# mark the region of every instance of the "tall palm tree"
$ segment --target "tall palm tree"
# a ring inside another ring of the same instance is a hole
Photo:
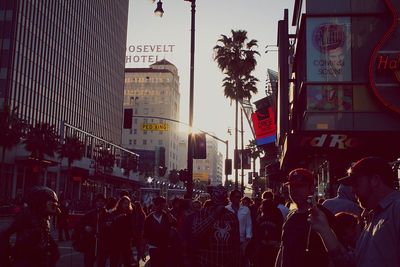
[[[38,179],[45,156],[53,157],[59,146],[59,138],[57,134],[54,126],[47,123],[38,123],[35,125],[30,125],[29,130],[27,134],[24,142],[26,150],[31,153],[31,157],[35,162],[35,167],[38,171],[38,175],[33,179]],[[34,181],[38,183],[38,180]]]
[[[84,145],[79,139],[77,136],[67,136],[64,141],[64,143],[60,145],[58,149],[59,156],[62,160],[62,158],[66,158],[67,159],[68,167],[68,177],[71,178],[72,169],[72,165],[74,161],[80,160],[83,157],[84,153]]]
[[[238,103],[246,99],[250,99],[253,94],[257,93],[256,83],[259,80],[250,74],[254,70],[257,63],[255,56],[260,54],[257,51],[253,50],[257,45],[257,41],[253,39],[247,42],[247,31],[241,30],[231,30],[231,36],[222,35],[214,49],[214,60],[217,62],[218,66],[226,76],[223,80],[224,93],[225,97],[235,101],[235,148],[237,151],[238,145]],[[238,189],[238,170],[235,168],[235,188]]]

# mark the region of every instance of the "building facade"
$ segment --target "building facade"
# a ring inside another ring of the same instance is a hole
[[[31,1],[21,1],[5,0],[0,3],[0,107],[7,105],[17,110],[18,116],[29,124],[46,123],[54,126],[62,138],[68,135],[77,135],[85,145],[85,157],[73,166],[72,176],[67,175],[67,162],[56,157],[51,158],[52,164],[41,173],[40,183],[51,187],[64,196],[74,200],[84,198],[86,191],[92,197],[95,192],[110,192],[112,186],[107,182],[109,177],[102,176],[102,182],[96,182],[97,178],[94,169],[94,159],[100,149],[106,149],[116,156],[116,167],[120,166],[122,151],[118,146],[121,142],[125,57],[128,9],[129,0],[92,2],[82,0],[74,1],[47,0]],[[29,154],[21,143],[6,153],[5,166],[0,184],[1,192],[0,200],[17,199],[28,187],[33,170],[29,164]]]
[[[168,169],[167,173],[171,170],[178,168],[179,116],[180,93],[179,90],[179,75],[176,67],[166,60],[161,60],[149,66],[149,68],[126,68],[125,74],[124,109],[132,109],[132,127],[129,129],[123,129],[122,136],[122,146],[139,153],[154,153],[154,160],[148,160],[146,170],[151,173],[156,174],[157,166],[166,166]]]
[[[6,103],[13,107],[17,107],[19,116],[29,123],[46,122],[59,128],[61,120],[117,144],[121,144],[122,111],[126,37],[127,30],[128,0],[114,2],[88,3],[84,1],[17,1],[7,0],[0,3],[0,38],[2,45],[0,52],[0,103]]]
[[[278,27],[279,65],[278,114],[278,144],[280,148],[280,164],[282,169],[288,171],[293,168],[301,166],[311,168],[318,178],[318,188],[320,195],[333,194],[337,179],[344,175],[351,163],[364,156],[381,156],[392,162],[396,162],[400,155],[400,142],[398,138],[400,131],[400,100],[398,72],[398,49],[400,29],[397,22],[400,6],[394,1],[342,1],[338,2],[326,1],[309,0],[296,2],[291,24],[296,27],[296,34],[288,35],[289,21],[287,9]]]
[[[223,168],[223,155],[218,150],[218,141],[206,135],[206,159],[193,159],[193,179],[194,183],[199,182],[212,185],[217,185],[222,184]],[[181,155],[179,159],[178,165],[178,169],[186,169],[187,165],[187,139],[186,135],[182,134],[180,138],[179,145],[179,155]]]

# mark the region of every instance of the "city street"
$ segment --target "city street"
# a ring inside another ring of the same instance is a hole
[[[60,256],[60,258],[57,264],[57,267],[83,267],[83,254],[80,253],[74,250],[72,247],[71,241],[60,241],[62,242],[58,242],[59,246]],[[12,222],[12,217],[4,216],[5,217],[0,216],[0,231],[2,231],[8,225]],[[57,233],[53,226],[52,228],[52,235],[55,239],[57,242]],[[143,267],[146,266],[146,262],[141,261],[139,266]],[[15,236],[11,236],[11,242],[15,241]]]

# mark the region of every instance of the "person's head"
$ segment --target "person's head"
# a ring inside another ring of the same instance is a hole
[[[361,231],[361,227],[359,219],[357,216],[350,213],[342,212],[340,212],[336,214],[335,215],[336,220],[335,221],[336,231],[335,231],[339,240],[344,246],[349,247],[349,246],[354,248],[357,240]]]
[[[30,189],[27,195],[26,202],[29,208],[35,213],[42,215],[52,215],[60,213],[59,207],[58,198],[55,192],[51,189],[47,187],[43,186],[35,186]]]
[[[252,204],[252,200],[248,197],[246,196],[241,199],[241,204],[247,207],[248,207]]]
[[[225,206],[227,203],[227,192],[226,188],[221,185],[217,185],[219,186],[208,186],[208,188],[207,188],[210,195],[211,203],[216,206],[223,205]],[[240,197],[239,200],[240,202]]]
[[[272,191],[264,191],[262,194],[262,198],[263,200],[268,199],[272,200],[274,196],[274,195]]]
[[[253,201],[255,203],[252,203],[256,206],[260,206],[262,201],[262,199],[258,196],[256,197],[255,197]]]
[[[393,170],[387,161],[378,157],[366,157],[353,164],[347,172],[348,175],[338,180],[341,183],[352,186],[354,192],[360,205],[364,208],[368,210],[375,208],[378,205],[379,201],[394,189],[395,182]]]
[[[161,196],[158,196],[153,199],[154,209],[155,212],[160,212],[164,210],[166,205],[166,200],[165,198]]]
[[[236,189],[230,192],[230,194],[229,198],[231,203],[235,205],[239,205],[240,204],[241,196],[242,196],[241,191],[240,191]]]
[[[106,203],[106,200],[103,194],[100,193],[96,195],[94,200],[96,209],[100,209],[105,207]]]
[[[117,200],[115,197],[110,197],[108,198],[107,198],[106,202],[106,206],[104,207],[108,210],[112,210],[111,209],[115,208],[116,205],[118,201]]]
[[[332,68],[336,70],[340,70],[343,68],[344,64],[344,51],[343,47],[338,47],[328,51],[329,63]]]
[[[300,209],[307,207],[307,197],[314,194],[314,175],[309,170],[302,168],[298,168],[293,170],[289,173],[288,182],[284,185],[288,185],[290,198],[298,207]]]
[[[271,216],[272,213],[273,215],[273,209],[276,209],[276,205],[272,202],[274,201],[270,199],[264,199],[261,204],[260,209],[262,212],[263,216],[267,216],[265,217]]]
[[[131,212],[132,210],[132,206],[131,201],[129,197],[124,195],[118,201],[118,202],[116,206],[116,210],[123,213]]]
[[[172,208],[174,209],[178,209],[180,208],[181,200],[180,198],[176,197],[172,200],[171,205],[172,203]]]
[[[196,200],[192,202],[192,207],[194,211],[200,211],[202,207],[202,203],[198,200]]]

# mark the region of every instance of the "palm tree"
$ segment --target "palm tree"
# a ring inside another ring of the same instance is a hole
[[[35,125],[30,125],[26,138],[24,142],[26,150],[31,152],[30,158],[32,158],[35,162],[35,167],[38,171],[38,176],[40,172],[45,156],[53,157],[59,146],[59,138],[57,134],[54,126],[47,123],[38,123]],[[39,176],[33,178],[39,179]],[[38,180],[34,181],[38,183]]]
[[[17,108],[11,109],[8,105],[4,105],[2,110],[0,112],[0,146],[2,149],[2,157],[0,167],[0,178],[3,182],[3,168],[5,160],[6,151],[17,145],[21,140],[23,136],[26,125],[24,121],[18,117]],[[0,182],[5,191],[9,189],[4,186],[8,183]]]
[[[257,45],[257,41],[253,39],[246,43],[247,39],[247,31],[241,30],[236,31],[232,30],[231,31],[232,36],[221,35],[221,38],[217,41],[221,44],[214,47],[214,60],[217,62],[218,66],[226,76],[223,80],[224,93],[225,97],[235,101],[235,148],[237,151],[238,143],[238,103],[243,101],[243,99],[250,99],[253,94],[257,93],[256,82],[259,80],[250,74],[254,70],[257,63],[254,55],[260,55],[257,51],[253,50]],[[235,168],[235,188],[238,189],[238,170]]]
[[[60,145],[58,150],[59,156],[59,158],[66,158],[68,163],[68,177],[71,177],[72,167],[73,162],[79,160],[83,157],[84,153],[84,145],[79,139],[76,135],[71,137],[66,137],[64,141],[64,143]]]

